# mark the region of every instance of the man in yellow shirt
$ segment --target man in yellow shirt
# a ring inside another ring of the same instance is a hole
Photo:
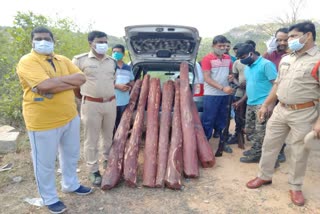
[[[54,54],[54,41],[52,32],[44,27],[37,27],[31,32],[32,48],[31,53],[27,54],[21,58],[17,66],[17,72],[24,92],[23,97],[23,115],[30,140],[34,170],[38,191],[44,203],[48,208],[51,213],[62,213],[66,210],[66,206],[59,199],[57,194],[55,176],[55,166],[57,153],[59,155],[59,161],[62,172],[62,191],[67,192],[73,192],[80,195],[86,195],[92,192],[91,188],[80,185],[76,171],[78,161],[80,152],[80,120],[76,108],[73,89],[80,87],[86,80],[82,72],[67,58],[63,56]]]

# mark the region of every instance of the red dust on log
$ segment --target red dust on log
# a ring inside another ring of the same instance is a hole
[[[130,123],[135,106],[136,103],[139,96],[140,91],[142,82],[141,80],[137,80],[134,85],[134,86],[130,95],[130,100],[123,114],[117,130],[116,131],[111,149],[109,155],[108,164],[102,178],[101,189],[106,190],[111,189],[117,185],[121,177],[123,168],[123,162],[125,145],[126,143],[130,126]]]
[[[144,153],[143,176],[143,186],[150,187],[155,187],[157,165],[156,161],[157,161],[158,134],[159,132],[159,111],[161,95],[160,82],[159,78],[152,78],[150,82],[150,88],[148,97],[147,118],[147,127],[145,144]]]
[[[134,123],[131,135],[127,145],[126,146],[124,160],[124,170],[123,174],[126,184],[131,187],[136,187],[137,183],[137,172],[138,164],[139,146],[141,139],[142,131],[144,123],[144,118],[145,108],[149,90],[149,81],[150,77],[149,75],[145,75],[143,81],[138,105]]]
[[[194,178],[199,177],[199,171],[197,151],[197,145],[195,131],[194,126],[194,122],[192,114],[191,97],[191,93],[189,85],[189,68],[187,62],[182,62],[180,66],[180,103],[181,119],[183,138],[183,151],[184,173],[185,177]]]
[[[174,85],[173,81],[169,80],[170,81],[165,82],[163,86],[162,97],[161,112],[160,125],[159,140],[158,149],[157,166],[156,187],[163,187],[164,185],[164,179],[166,171],[167,164],[168,150],[169,142],[169,138],[171,123],[172,106],[173,102],[174,94]]]
[[[167,160],[167,166],[165,178],[165,184],[168,188],[173,189],[181,189],[183,184],[182,183],[183,164],[182,137],[181,119],[180,110],[180,84],[179,80],[176,80],[175,85],[174,111],[173,115],[171,140],[169,152]]]
[[[193,100],[191,100],[192,108],[192,112],[194,120],[194,125],[196,134],[197,144],[197,151],[199,159],[203,168],[209,168],[214,166],[215,162],[215,157],[213,154],[212,148],[207,139],[204,132],[198,112],[196,105]]]

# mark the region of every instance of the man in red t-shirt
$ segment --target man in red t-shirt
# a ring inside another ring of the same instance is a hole
[[[269,49],[272,51],[270,52],[266,52],[264,55],[263,53],[263,57],[269,60],[275,64],[278,71],[278,69],[279,63],[283,55],[287,54],[288,48],[288,28],[281,28],[277,30],[275,34],[275,42],[276,50]]]
[[[229,55],[225,54],[227,38],[221,35],[217,35],[219,36],[214,37],[212,45],[212,52],[206,55],[203,59],[201,64],[204,76],[204,87],[203,108],[202,123],[206,136],[208,140],[211,138],[214,125],[220,135],[220,139],[219,148],[215,156],[221,156],[223,150],[224,144],[221,138],[221,134],[222,130],[226,127],[227,117],[228,112],[227,111],[228,100],[229,96],[233,93],[233,89],[229,85],[229,83],[232,79],[232,75],[230,75],[232,70],[232,63],[231,59]]]

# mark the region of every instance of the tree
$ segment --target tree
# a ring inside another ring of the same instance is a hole
[[[290,11],[285,13],[284,16],[285,17],[277,17],[275,21],[283,26],[289,26],[298,22],[300,13],[306,3],[306,0],[290,0],[289,7],[290,5]]]
[[[259,30],[267,35],[272,36],[275,34],[276,30],[282,27],[289,27],[289,26],[298,22],[300,14],[306,3],[306,0],[290,0],[289,5],[290,10],[286,12],[281,16],[279,16],[275,18],[269,23],[262,24],[258,25]]]
[[[1,50],[6,50],[6,54],[0,56],[1,67],[0,65],[1,70],[0,99],[0,118],[5,122],[16,127],[22,127],[23,123],[22,112],[22,91],[16,71],[15,67],[21,56],[22,56],[30,52],[31,48],[31,40],[30,36],[33,29],[38,26],[45,26],[52,30],[56,40],[55,47],[55,52],[60,53],[70,58],[77,54],[88,51],[88,46],[86,36],[86,34],[80,32],[78,27],[71,21],[67,19],[60,19],[54,21],[42,15],[37,15],[31,12],[25,13],[18,12],[14,20],[14,26],[7,29],[6,39],[0,38],[6,40],[5,47],[2,46]]]

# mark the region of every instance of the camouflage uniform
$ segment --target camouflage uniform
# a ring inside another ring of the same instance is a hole
[[[248,151],[250,151],[250,155],[255,156],[259,159],[261,155],[262,149],[262,145],[265,134],[267,120],[266,120],[261,123],[258,119],[257,114],[261,106],[262,105],[247,105],[246,112],[246,122],[245,126],[246,132],[251,133],[251,141],[253,144],[252,148]]]

